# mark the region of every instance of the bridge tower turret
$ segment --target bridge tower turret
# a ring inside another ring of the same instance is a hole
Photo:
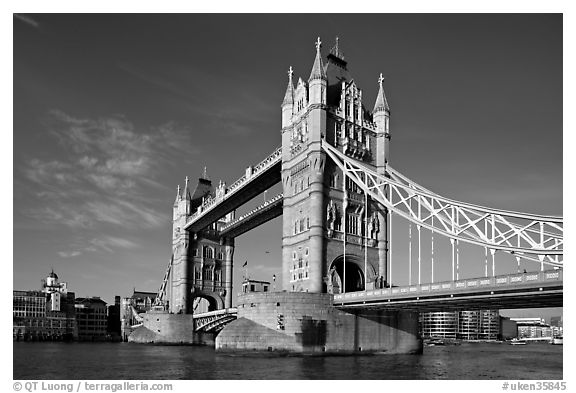
[[[291,66],[288,72],[289,80],[284,99],[282,103],[282,127],[288,127],[291,125],[294,108],[294,88],[292,79],[293,71]]]
[[[190,233],[184,229],[187,218],[191,213],[191,197],[188,186],[188,177],[186,177],[184,191],[180,194],[180,186],[178,186],[177,194],[173,209],[173,239],[172,250],[173,254],[172,279],[172,285],[170,307],[170,311],[176,313],[186,313],[189,307],[190,291],[189,277],[190,265],[188,249],[190,241]]]
[[[391,136],[390,133],[390,109],[383,86],[384,78],[381,73],[378,79],[379,88],[373,111],[373,120],[376,126],[377,135],[376,142],[377,157],[376,160],[376,169],[378,173],[385,175],[387,166],[390,158],[389,153],[389,148]],[[387,277],[387,270],[389,246],[388,242],[389,238],[388,231],[388,214],[387,209],[377,212],[380,222],[383,222],[382,229],[378,235],[379,261],[379,275],[382,277]]]
[[[324,257],[323,246],[324,227],[323,223],[324,199],[324,172],[325,154],[321,148],[321,139],[324,135],[326,116],[325,102],[327,81],[321,54],[321,43],[319,37],[316,43],[316,54],[313,66],[307,84],[300,77],[293,95],[294,99],[291,119],[284,117],[288,112],[287,106],[283,102],[283,127],[282,132],[283,150],[282,177],[284,192],[283,223],[283,289],[294,291],[323,292]],[[291,85],[291,72],[290,74],[289,90]]]
[[[378,172],[382,174],[385,172],[386,166],[389,161],[389,145],[391,137],[390,134],[390,108],[384,91],[383,84],[384,79],[381,73],[378,80],[379,88],[373,112],[373,120],[376,125],[376,129],[378,134],[377,143],[377,161],[376,165],[378,168]]]

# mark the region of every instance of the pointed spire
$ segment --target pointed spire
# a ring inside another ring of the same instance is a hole
[[[205,165],[201,178],[205,180],[210,180],[207,174],[207,168]]]
[[[188,186],[189,182],[189,179],[187,175],[185,178],[185,184],[184,189],[182,194],[182,198],[184,198],[190,200],[191,198]]]
[[[339,45],[339,38],[340,37],[336,36],[335,44],[330,51],[330,55],[331,54],[338,58],[342,60],[345,60],[344,53],[340,50]]]
[[[385,95],[383,86],[383,82],[385,78],[381,75],[383,74],[381,72],[378,81],[379,85],[379,89],[373,112],[374,113],[381,111],[389,111],[390,109]]]
[[[288,75],[289,79],[288,84],[285,95],[282,105],[289,104],[293,104],[294,102],[294,89],[292,77],[293,73],[293,70],[291,66],[289,68]]]
[[[175,206],[181,198],[180,191],[180,186],[178,183],[177,189],[177,193],[175,201]]]
[[[319,36],[316,42],[316,56],[309,79],[309,81],[316,79],[326,79],[326,76],[320,50],[322,43]]]

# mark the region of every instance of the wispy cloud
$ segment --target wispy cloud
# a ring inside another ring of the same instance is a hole
[[[39,23],[31,17],[26,15],[18,14],[13,14],[15,19],[19,20],[37,29],[41,28],[40,27]]]
[[[63,258],[71,258],[82,255],[82,252],[78,251],[62,251],[58,252],[58,255]]]
[[[113,254],[115,248],[133,249],[138,247],[138,244],[132,241],[123,238],[108,236],[102,236],[104,237],[96,238],[92,239],[90,242],[95,248],[99,248],[109,252]],[[89,248],[90,251],[94,248]]]
[[[115,253],[115,249],[134,249],[139,247],[139,244],[133,241],[124,238],[105,235],[92,238],[83,242],[79,241],[75,241],[72,250],[62,251],[57,252],[58,255],[63,258],[72,258],[89,253],[103,251],[110,253]]]
[[[57,154],[55,150],[46,149],[46,152],[54,151],[51,157],[41,159],[37,157],[30,159],[19,169],[32,186],[25,185],[36,203],[21,209],[21,213],[37,222],[52,226],[62,226],[77,230],[103,231],[106,225],[109,229],[118,228],[132,230],[161,227],[170,221],[170,216],[155,209],[151,195],[165,187],[162,183],[162,169],[176,157],[193,154],[191,133],[187,128],[171,122],[141,130],[122,116],[115,116],[92,119],[77,118],[59,110],[53,110],[48,115],[45,124],[49,133],[62,151]],[[98,249],[111,252],[115,248],[132,248],[135,243],[117,238],[99,236],[91,238],[85,235],[84,245],[74,247],[72,251],[64,250],[57,253],[65,259]]]

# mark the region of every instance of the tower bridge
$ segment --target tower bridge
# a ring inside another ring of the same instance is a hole
[[[295,79],[292,67],[288,71],[288,83],[281,107],[281,146],[260,162],[248,168],[230,187],[221,181],[216,188],[204,174],[191,192],[187,178],[182,193],[179,187],[173,209],[173,252],[157,300],[158,312],[150,320],[159,341],[178,341],[178,331],[199,332],[205,327],[219,331],[227,323],[216,339],[216,348],[224,350],[249,349],[305,351],[356,351],[419,352],[418,311],[488,307],[549,307],[562,305],[563,218],[498,210],[449,199],[426,189],[391,167],[389,150],[391,137],[390,121],[391,111],[385,94],[382,73],[378,79],[376,100],[372,110],[368,109],[361,90],[352,77],[338,41],[324,58],[321,53],[321,42],[318,38],[313,65],[307,80]],[[231,309],[234,238],[280,215],[282,219],[282,269],[281,292],[240,295],[236,309]],[[408,269],[412,269],[412,241],[417,245],[418,283],[404,285],[393,274],[406,267],[406,261],[393,261],[392,227],[400,219],[409,225],[410,257]],[[431,277],[429,282],[421,279],[421,233],[429,231],[431,239]],[[279,182],[283,192],[237,218],[236,210]],[[434,281],[434,269],[441,260],[450,261],[450,281]],[[484,258],[463,260],[459,251],[463,243],[484,250]],[[483,277],[460,277],[464,263],[483,266]],[[517,272],[501,272],[498,259],[507,256],[517,263]],[[449,255],[435,255],[434,240],[444,239],[450,243]],[[208,313],[194,314],[193,303],[200,297],[209,302]],[[530,263],[531,271],[520,272],[520,262]],[[179,326],[187,323],[194,327],[182,330]]]

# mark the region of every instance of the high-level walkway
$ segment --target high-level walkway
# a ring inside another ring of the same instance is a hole
[[[214,198],[204,204],[195,212],[189,218],[184,229],[192,232],[196,232],[207,227],[271,187],[280,182],[281,178],[281,156],[282,150],[279,148],[254,167],[251,166],[246,169],[246,173],[227,188],[223,197],[219,198]]]

